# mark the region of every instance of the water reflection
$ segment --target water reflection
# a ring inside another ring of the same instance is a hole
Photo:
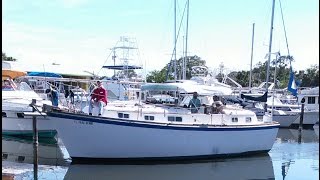
[[[269,153],[272,159],[273,165],[275,172],[276,179],[280,178],[283,179],[319,179],[319,139],[316,133],[313,129],[303,129],[300,131],[297,129],[279,129],[276,141],[273,147]]]
[[[319,142],[319,139],[315,131],[316,130],[307,129],[303,129],[300,131],[297,129],[292,129],[280,128],[277,135],[277,138],[276,142],[299,142],[304,143]]]
[[[262,155],[244,158],[234,158],[222,160],[215,160],[181,164],[169,164],[147,165],[93,165],[71,164],[65,176],[65,179],[138,179],[180,179],[228,179],[232,180],[237,179],[274,179],[274,174],[272,162],[270,157],[267,153]]]
[[[20,163],[24,163],[33,164],[33,142],[31,138],[27,139],[8,136],[2,135],[2,161],[8,161]],[[67,164],[64,158],[62,151],[58,145],[56,140],[51,138],[52,139],[39,139],[38,150],[38,165],[43,165],[66,166]]]
[[[319,122],[317,122],[313,127],[316,135],[319,140]]]
[[[193,162],[182,164],[141,165],[84,165],[72,164],[65,158],[69,157],[63,145],[60,141],[39,139],[38,153],[39,171],[39,179],[319,179],[319,139],[315,130],[307,130],[303,129],[300,134],[298,129],[279,129],[276,141],[273,147],[269,153],[260,156],[256,156],[239,158],[221,159]],[[24,177],[21,179],[33,179],[33,144],[32,139],[27,139],[15,138],[2,136],[2,148],[3,166],[2,171],[10,173],[14,169],[22,169],[24,173],[15,178]],[[3,161],[10,161],[18,165],[7,164]],[[52,165],[50,166],[41,166],[43,165]]]

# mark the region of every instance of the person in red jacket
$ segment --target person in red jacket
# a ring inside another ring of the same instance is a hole
[[[107,105],[107,92],[105,88],[103,87],[101,82],[99,81],[97,81],[98,88],[97,86],[96,90],[95,88],[91,94],[91,102],[89,104],[89,115],[92,115],[92,110],[94,105],[98,106],[99,110],[99,115],[100,117],[103,111],[103,107]]]

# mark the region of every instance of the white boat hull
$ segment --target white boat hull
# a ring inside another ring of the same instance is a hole
[[[287,114],[285,115],[273,115],[273,120],[279,123],[280,125],[280,127],[284,127],[287,128],[291,126],[294,121],[298,118],[299,120],[300,114]]]
[[[286,128],[290,127],[295,120],[300,117],[300,115],[296,113],[297,114],[293,114],[289,115],[291,114],[279,115],[273,115],[272,120],[277,122],[281,125],[278,127],[284,128]],[[258,119],[262,119],[264,117],[262,116],[257,116]]]
[[[312,127],[318,120],[319,122],[319,111],[304,111],[303,120],[303,125],[308,125]],[[300,123],[300,116],[292,123],[295,125],[299,125]]]
[[[104,159],[156,159],[198,157],[218,156],[242,154],[269,151],[272,147],[278,131],[278,124],[272,124],[256,126],[249,126],[245,127],[241,126],[225,126],[205,127],[188,125],[188,126],[161,124],[153,124],[134,121],[126,121],[109,118],[103,118],[59,112],[48,112],[49,118],[53,121],[62,140],[68,152],[73,159]]]
[[[32,117],[26,117],[22,118],[14,117],[2,117],[2,134],[7,135],[31,136],[33,136],[33,122]],[[41,117],[37,117],[37,126],[38,136],[41,137],[46,137],[50,138],[54,137],[57,133],[57,132],[52,123],[52,121],[48,120],[48,118]]]
[[[17,98],[15,99],[7,100],[2,103],[2,134],[7,135],[31,136],[33,136],[33,121],[31,116],[24,116],[23,112],[32,112],[32,108],[28,105],[32,102],[27,99],[21,99]],[[39,137],[47,137],[51,138],[55,136],[57,132],[53,126],[52,122],[46,118],[42,116],[37,117],[37,128]],[[44,102],[39,102],[39,105],[43,105]],[[41,112],[41,107],[40,110]]]

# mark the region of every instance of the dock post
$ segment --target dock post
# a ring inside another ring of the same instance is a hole
[[[301,109],[300,121],[299,125],[299,129],[300,133],[303,127],[303,119],[304,111],[304,107],[305,103],[304,105],[305,100],[304,97],[301,101],[302,104]]]
[[[33,119],[33,144],[34,152],[33,150],[34,160],[34,179],[36,180],[38,179],[37,174],[38,176],[38,139],[37,122],[35,114],[33,117],[32,115]],[[32,111],[35,112],[36,110],[34,106],[36,104],[36,100],[34,99],[32,99],[32,104],[31,102],[32,107]]]

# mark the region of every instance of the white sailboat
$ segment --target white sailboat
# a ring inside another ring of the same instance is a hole
[[[120,103],[106,106],[101,117],[52,110],[47,112],[48,117],[56,126],[59,136],[62,140],[71,157],[73,162],[84,161],[115,160],[147,160],[190,159],[198,159],[212,157],[225,157],[266,152],[271,149],[277,134],[279,124],[275,122],[259,120],[253,112],[241,108],[229,107],[225,107],[221,113],[205,113],[201,112],[192,114],[188,108],[163,104],[148,104],[140,102],[139,104],[127,103]],[[159,91],[171,91],[184,90],[179,86],[164,83],[164,84],[143,85],[141,90],[145,92],[154,90]],[[147,93],[141,96],[147,97]]]

